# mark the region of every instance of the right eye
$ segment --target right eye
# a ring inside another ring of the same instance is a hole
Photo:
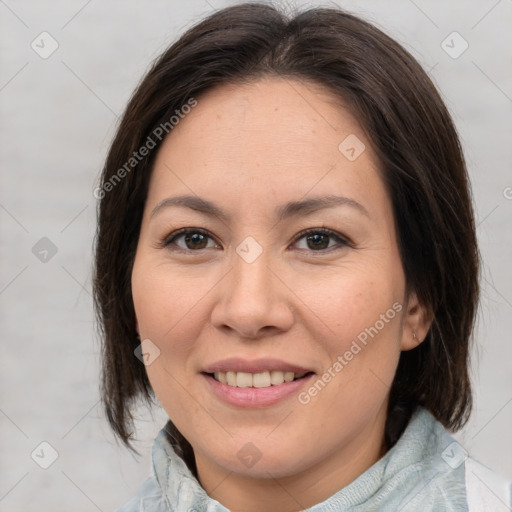
[[[189,251],[196,252],[205,249],[216,247],[219,247],[213,240],[213,239],[206,231],[199,228],[183,228],[165,237],[161,244],[162,246],[172,250]],[[213,246],[208,244],[208,240],[213,241]]]

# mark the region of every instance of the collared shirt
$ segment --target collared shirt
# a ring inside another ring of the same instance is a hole
[[[467,468],[467,454],[462,447],[426,409],[419,407],[414,413],[399,440],[383,457],[347,486],[341,489],[324,501],[309,508],[308,512],[370,512],[374,511],[395,512],[469,512],[476,510],[482,512],[488,509],[468,507],[466,489],[469,476],[473,494],[479,499],[485,486],[481,485],[475,469],[483,466],[471,466],[472,477]],[[152,450],[152,474],[143,483],[134,498],[120,508],[117,512],[230,512],[227,508],[209,496],[168,441],[165,430],[163,428],[156,437]],[[503,499],[511,499],[509,495]]]

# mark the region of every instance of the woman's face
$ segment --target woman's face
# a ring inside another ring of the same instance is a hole
[[[208,91],[170,133],[159,150],[150,183],[132,277],[132,290],[139,334],[150,354],[146,368],[153,390],[172,421],[193,446],[201,481],[213,487],[222,477],[287,478],[320,470],[325,483],[334,474],[359,474],[381,457],[387,399],[401,351],[414,347],[413,329],[421,340],[426,333],[413,297],[406,304],[404,275],[399,254],[391,203],[378,172],[378,162],[358,122],[328,92],[310,83],[268,77],[248,85],[224,86]]]

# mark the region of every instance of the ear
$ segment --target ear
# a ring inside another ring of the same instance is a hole
[[[415,292],[411,292],[408,297],[406,310],[404,314],[403,323],[401,347],[401,350],[406,351],[416,348],[424,340],[428,333],[433,319],[432,315],[423,304],[420,303]]]

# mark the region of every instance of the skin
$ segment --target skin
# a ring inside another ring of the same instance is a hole
[[[293,512],[321,502],[358,477],[385,453],[384,430],[389,391],[401,351],[413,349],[426,336],[430,323],[414,292],[405,297],[405,279],[398,249],[391,203],[379,173],[379,163],[359,123],[330,92],[313,83],[279,78],[265,78],[245,85],[223,85],[198,98],[198,104],[172,131],[159,150],[151,178],[132,276],[132,292],[140,338],[152,340],[161,353],[146,369],[153,389],[163,408],[194,449],[199,479],[208,494],[233,511]],[[280,359],[314,370],[318,377],[346,352],[357,335],[374,324],[396,302],[403,307],[335,377],[307,404],[300,403],[295,394],[271,406],[248,410],[224,403],[212,393],[201,372],[207,364],[229,357]],[[283,203],[327,195],[345,196],[363,205],[369,216],[345,204],[277,221],[274,210]],[[187,193],[213,202],[231,216],[227,221],[179,206],[162,207],[152,218],[151,212],[162,199]],[[298,234],[306,228],[328,228],[351,242],[349,246],[332,237],[324,237],[321,251]],[[202,228],[211,237],[188,245],[183,235],[164,248],[160,242],[183,227]],[[367,147],[355,161],[349,161],[337,147],[349,134],[355,134]],[[247,236],[252,236],[264,251],[249,264],[235,250]],[[262,457],[251,467],[246,467],[236,455],[250,441]]]

